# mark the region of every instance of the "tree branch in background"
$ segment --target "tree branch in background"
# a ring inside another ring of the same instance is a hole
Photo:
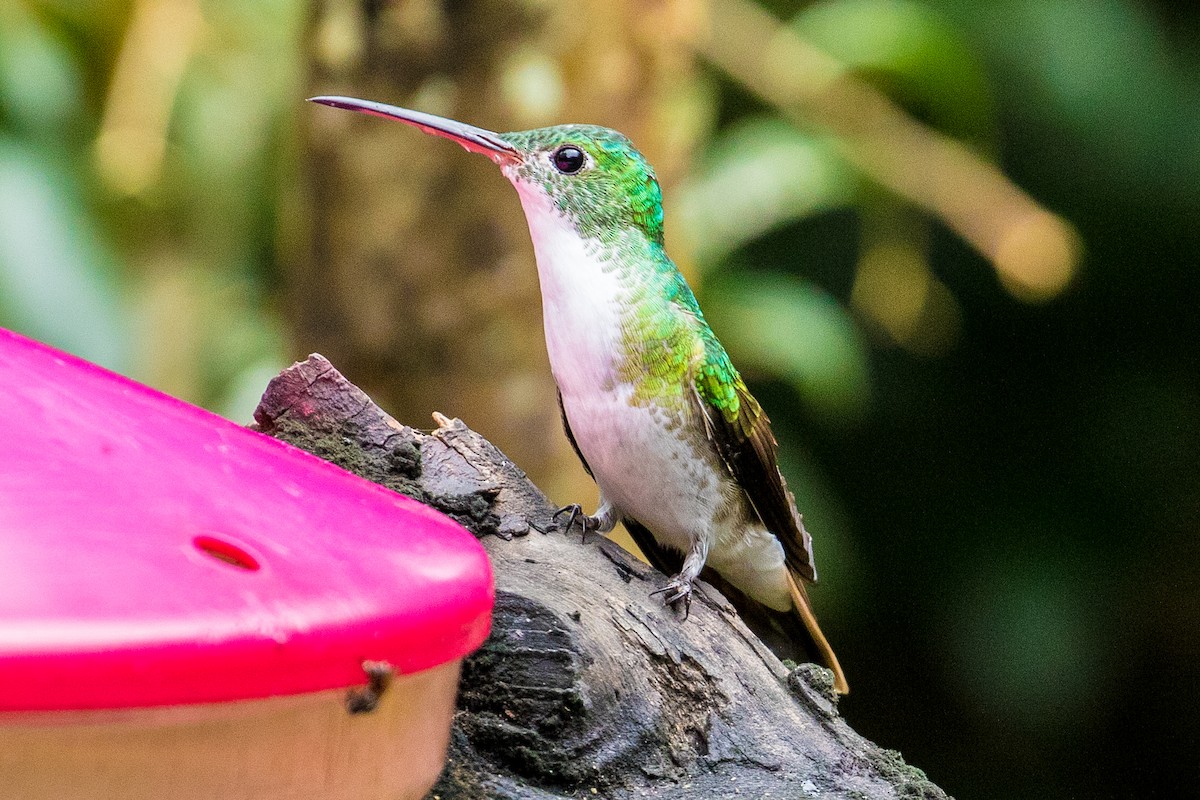
[[[465,663],[447,770],[430,797],[464,800],[586,797],[621,798],[945,798],[945,794],[893,752],[881,749],[855,733],[838,715],[828,670],[807,664],[788,671],[744,625],[726,599],[702,582],[685,621],[648,595],[668,579],[601,536],[587,543],[552,529],[552,505],[516,465],[462,422],[434,414],[438,427],[429,434],[398,424],[318,354],[286,370],[270,383],[255,416],[257,428],[451,515],[478,536],[489,553],[498,589],[492,633],[485,645]]]
[[[1080,252],[1078,235],[1070,224],[1042,207],[994,167],[960,143],[916,121],[877,90],[855,78],[846,67],[813,46],[750,0],[711,0],[709,34],[696,41],[699,54],[796,122],[818,125],[834,135],[845,157],[871,179],[941,218],[991,262],[1008,290],[1027,300],[1048,300],[1066,287],[1077,269]]]

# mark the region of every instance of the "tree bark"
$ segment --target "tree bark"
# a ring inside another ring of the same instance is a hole
[[[946,798],[945,794],[899,756],[858,736],[839,716],[828,670],[807,663],[788,670],[742,623],[729,603],[712,586],[698,581],[689,617],[682,619],[649,594],[668,580],[609,540],[557,531],[550,502],[511,460],[460,421],[434,414],[437,429],[427,433],[397,423],[318,354],[282,373],[270,383],[255,415],[257,428],[449,514],[479,537],[490,555],[498,588],[492,635],[465,663],[447,768],[430,797],[451,800],[566,798]]]

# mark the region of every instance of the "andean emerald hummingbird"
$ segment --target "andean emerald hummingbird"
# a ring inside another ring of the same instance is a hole
[[[816,579],[811,541],[776,462],[777,444],[768,421],[705,319],[690,288],[664,249],[661,191],[652,168],[623,134],[595,125],[563,125],[502,135],[438,116],[354,98],[323,96],[313,102],[401,121],[490,158],[516,188],[530,229],[542,293],[545,337],[567,436],[601,491],[597,513],[585,516],[577,504],[562,508],[587,531],[609,532],[621,520],[653,565],[673,577],[662,591],[671,605],[688,605],[693,582],[707,565],[741,611],[769,618],[833,671],[837,692],[848,692],[844,674],[815,617],[804,583]]]

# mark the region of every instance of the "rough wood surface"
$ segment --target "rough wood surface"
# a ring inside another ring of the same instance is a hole
[[[431,796],[447,800],[568,798],[945,798],[945,794],[894,752],[881,749],[854,732],[838,715],[827,671],[809,664],[787,670],[740,621],[730,604],[712,587],[700,582],[686,621],[648,595],[667,579],[601,536],[582,543],[578,532],[564,534],[551,522],[552,505],[515,464],[461,421],[434,415],[438,427],[429,434],[397,423],[319,355],[284,371],[270,383],[255,416],[257,428],[448,513],[481,538],[493,561],[497,590],[493,634],[465,664],[448,765]]]

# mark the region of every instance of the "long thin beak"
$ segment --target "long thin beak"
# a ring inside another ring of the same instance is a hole
[[[426,133],[455,141],[468,151],[482,153],[498,164],[519,161],[522,154],[497,133],[449,119],[421,112],[361,99],[337,96],[320,96],[309,98],[311,102],[397,120],[418,128]]]

